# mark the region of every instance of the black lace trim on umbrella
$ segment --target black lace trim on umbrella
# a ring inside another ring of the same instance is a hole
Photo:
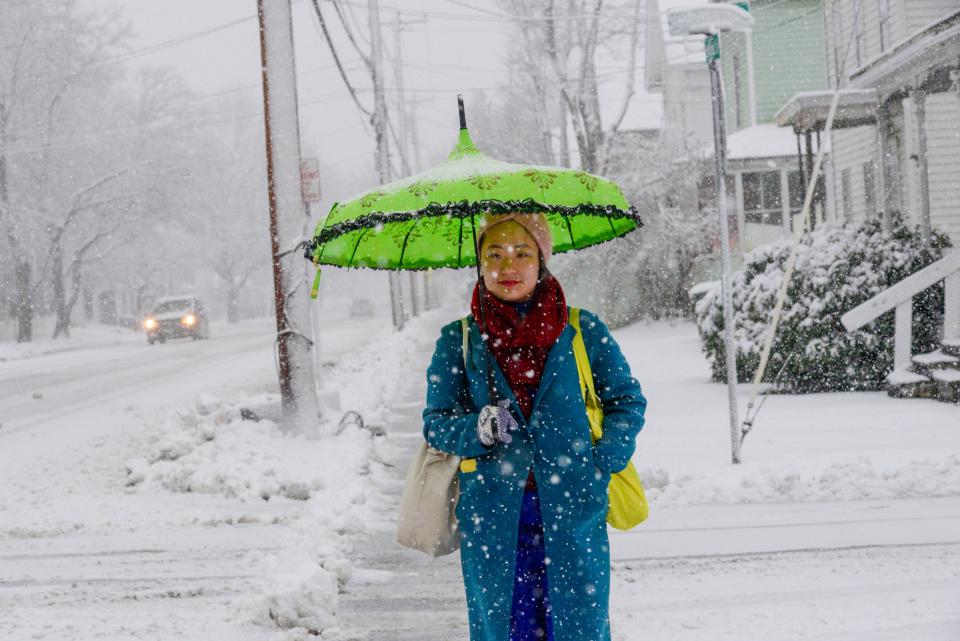
[[[564,216],[579,215],[590,215],[615,219],[629,219],[635,222],[638,228],[644,226],[639,213],[633,206],[625,210],[612,205],[584,204],[575,206],[545,205],[530,199],[505,201],[495,200],[463,201],[440,204],[432,203],[416,211],[395,213],[373,212],[323,228],[313,239],[304,243],[304,256],[311,261],[318,248],[325,243],[340,236],[359,229],[370,228],[389,223],[399,223],[426,217],[449,217],[462,219],[479,213],[496,215],[513,212],[528,213],[560,214]]]
[[[563,254],[571,251],[589,249],[616,240],[623,238],[627,234],[640,228],[643,224],[638,221],[638,227],[626,231],[615,237],[607,238],[584,247],[575,248],[571,246],[561,250],[554,247],[553,255]],[[403,266],[401,271],[426,271],[442,269],[459,269],[475,266],[475,261],[471,259],[471,262],[460,264],[440,265],[423,267],[417,267]],[[395,267],[381,267],[374,265],[365,264],[359,265],[353,265],[352,268],[359,268],[380,271],[397,271],[401,268]],[[349,268],[339,262],[326,262],[321,258],[316,264],[317,267],[332,267]],[[314,256],[308,254],[308,258],[312,261]]]

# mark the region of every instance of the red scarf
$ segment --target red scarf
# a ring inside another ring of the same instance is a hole
[[[557,279],[551,275],[537,285],[528,313],[522,317],[514,307],[502,301],[484,288],[484,325],[479,328],[490,336],[488,344],[526,418],[530,417],[535,393],[539,385],[548,352],[568,323],[568,315],[564,293]],[[480,320],[480,288],[478,282],[474,289],[470,310],[479,326]]]

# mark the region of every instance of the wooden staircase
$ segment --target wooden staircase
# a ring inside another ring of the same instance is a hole
[[[899,398],[928,398],[950,403],[960,404],[960,250],[954,250],[938,261],[904,279],[845,314],[840,320],[849,333],[854,331],[885,313],[895,308],[894,371],[887,376],[888,395]],[[925,354],[911,355],[912,301],[914,296],[940,282],[944,282],[944,323],[941,348]]]

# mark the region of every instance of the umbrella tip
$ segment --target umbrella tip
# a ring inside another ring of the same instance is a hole
[[[463,98],[462,94],[457,94],[457,99],[458,103],[459,113],[460,129],[462,130],[467,128],[466,126],[465,111]]]

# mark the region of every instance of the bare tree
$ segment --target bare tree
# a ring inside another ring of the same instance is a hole
[[[56,197],[72,188],[57,181],[69,172],[54,170],[68,148],[75,151],[80,141],[75,132],[89,127],[89,117],[85,115],[83,95],[102,90],[117,78],[112,70],[102,64],[123,42],[127,29],[114,14],[86,14],[79,12],[75,2],[9,0],[4,7],[4,19],[0,24],[0,97],[0,221],[13,263],[19,342],[32,340],[35,294],[47,267],[53,261],[62,259],[62,253],[37,252],[38,235],[37,222],[43,230],[51,212],[59,209]],[[53,237],[61,242],[63,234],[52,228]]]
[[[627,0],[617,4],[600,0],[548,0],[544,3],[525,0],[500,0],[500,4],[515,19],[514,28],[517,34],[508,61],[519,77],[526,77],[525,89],[537,98],[539,120],[546,126],[541,131],[549,150],[552,146],[550,132],[555,123],[560,133],[560,163],[567,164],[564,153],[566,128],[568,121],[574,132],[581,166],[586,171],[601,173],[607,168],[610,143],[622,124],[635,90],[636,63],[641,31],[640,0]],[[605,123],[601,109],[601,84],[606,77],[615,80],[616,88],[608,90],[606,99],[618,101],[618,107],[609,122]],[[613,61],[618,68],[607,74],[598,74],[598,61]],[[558,99],[563,110],[557,112]]]

